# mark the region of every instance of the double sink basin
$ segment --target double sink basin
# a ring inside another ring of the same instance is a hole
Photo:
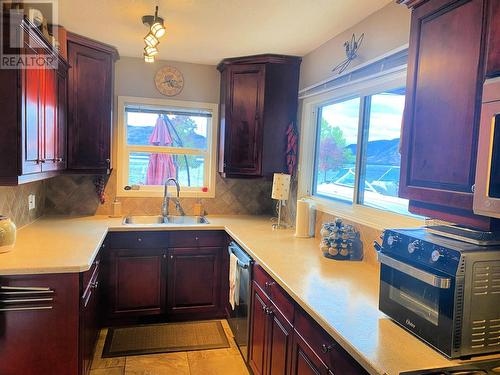
[[[123,223],[125,225],[149,225],[153,226],[176,225],[192,225],[209,224],[208,220],[203,216],[178,216],[174,215],[164,216],[159,215],[157,216],[128,216],[124,218]]]

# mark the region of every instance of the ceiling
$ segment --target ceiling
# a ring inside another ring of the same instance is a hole
[[[336,35],[347,29],[393,0],[389,0],[207,0],[59,0],[59,23],[69,30],[112,45],[117,47],[121,56],[131,56],[142,57],[143,39],[148,29],[141,23],[141,17],[146,14],[153,14],[155,5],[159,5],[159,15],[165,19],[167,31],[159,46],[159,59],[208,64],[217,64],[222,58],[263,53],[273,53],[299,55],[303,56]]]

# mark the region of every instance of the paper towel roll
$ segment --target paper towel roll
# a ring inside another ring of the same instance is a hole
[[[310,237],[310,206],[308,202],[304,200],[297,200],[296,221],[296,229],[295,236],[301,238],[306,238]]]

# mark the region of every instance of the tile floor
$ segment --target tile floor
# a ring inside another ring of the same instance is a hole
[[[109,358],[101,358],[103,348],[106,336],[107,328],[101,331],[92,365],[91,375],[249,375],[232,335],[226,320],[221,320],[230,344],[230,348],[209,350],[171,353],[146,355]]]

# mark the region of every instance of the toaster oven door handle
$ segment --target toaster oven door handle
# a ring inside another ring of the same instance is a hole
[[[395,259],[380,252],[378,252],[378,258],[379,262],[397,270],[434,287],[442,289],[449,289],[451,285],[451,279],[438,276],[415,267]]]

